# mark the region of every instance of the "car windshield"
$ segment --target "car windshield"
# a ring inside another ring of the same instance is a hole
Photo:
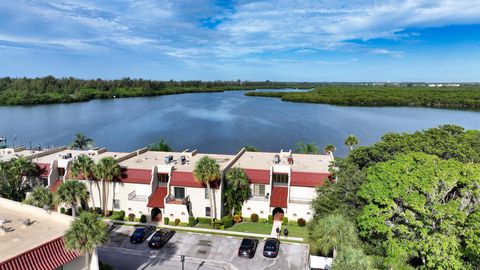
[[[138,229],[132,234],[135,236],[142,236],[145,230],[146,229]]]
[[[264,250],[265,249],[267,251],[274,251],[276,250],[276,246],[275,242],[271,241],[267,241],[265,244]]]
[[[241,247],[248,247],[252,246],[253,240],[249,239],[243,239],[241,245]]]

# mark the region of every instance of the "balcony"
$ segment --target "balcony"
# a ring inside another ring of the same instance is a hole
[[[138,201],[147,202],[148,200],[148,196],[144,195],[138,195],[137,196],[136,191],[132,191],[134,192],[129,193],[128,198],[129,201]]]
[[[166,198],[166,203],[169,204],[178,204],[187,205],[189,202],[189,196],[187,196],[184,198],[176,198],[172,195],[171,195]]]
[[[299,204],[304,204],[309,205],[311,204],[313,200],[310,198],[293,197],[290,197],[290,203]]]

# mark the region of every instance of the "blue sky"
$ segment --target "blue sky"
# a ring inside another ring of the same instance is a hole
[[[284,0],[260,1],[219,1],[197,0],[191,1],[157,0],[16,0],[0,2],[0,76],[23,76],[32,77],[48,75],[114,79],[124,77],[157,79],[248,80],[317,81],[480,81],[480,0],[353,0],[333,1],[329,0],[307,1]]]

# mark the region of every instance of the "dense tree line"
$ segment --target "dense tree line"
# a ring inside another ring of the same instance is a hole
[[[8,77],[0,78],[0,105],[27,105],[49,103],[65,103],[117,97],[127,97],[150,96],[174,94],[202,92],[216,92],[228,90],[241,90],[261,88],[286,88],[290,87],[301,88],[310,88],[314,85],[307,83],[290,83],[263,81],[262,82],[240,81],[200,81],[196,80],[188,81],[161,81],[138,79],[124,78],[117,80],[104,80],[100,79],[92,80],[84,80],[71,77],[65,78],[56,78],[52,76],[38,78],[12,78]]]
[[[370,268],[388,269],[480,269],[480,130],[465,130],[459,126],[445,125],[439,127],[416,132],[411,134],[398,134],[390,133],[383,136],[382,140],[370,146],[363,146],[352,150],[348,156],[335,162],[337,169],[332,170],[337,181],[318,188],[318,195],[312,204],[315,212],[314,222],[321,222],[332,215],[340,214],[356,224],[356,232],[362,244],[356,246],[358,253],[365,252],[375,264]],[[310,233],[315,240],[315,231],[313,227]]]
[[[403,86],[369,86],[347,85],[325,85],[308,92],[283,92],[279,93],[265,92],[246,92],[247,96],[273,97],[280,98],[284,101],[312,103],[321,103],[350,106],[399,106],[422,107],[448,108],[469,109],[480,109],[480,87],[476,86],[449,87]]]

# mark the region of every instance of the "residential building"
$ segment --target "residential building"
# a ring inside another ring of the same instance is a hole
[[[0,240],[2,244],[0,246],[0,269],[5,270],[49,270],[53,269],[74,270],[86,269],[86,264],[84,255],[74,251],[70,251],[65,248],[65,242],[63,236],[70,226],[73,218],[69,216],[46,210],[6,199],[0,198]],[[91,261],[91,270],[98,269],[98,259],[94,251]]]

